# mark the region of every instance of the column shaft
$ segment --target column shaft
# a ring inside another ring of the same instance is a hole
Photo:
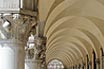
[[[0,40],[0,69],[24,69],[24,47],[21,43],[17,42],[16,42],[13,40]]]

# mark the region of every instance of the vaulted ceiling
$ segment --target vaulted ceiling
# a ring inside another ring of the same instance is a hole
[[[39,0],[39,17],[40,21],[45,23],[44,34],[47,38],[47,42],[46,47],[47,47],[46,56],[46,61],[47,63],[53,59],[58,59],[62,61],[66,66],[70,66],[74,64],[80,63],[80,60],[86,60],[86,55],[90,56],[89,57],[90,60],[92,57],[91,55],[93,50],[94,50],[97,56],[97,58],[100,57],[100,48],[103,48],[104,51],[104,0]]]

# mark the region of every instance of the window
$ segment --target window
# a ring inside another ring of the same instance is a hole
[[[47,66],[47,69],[64,69],[64,66],[62,62],[58,60],[54,59],[56,60],[52,60]]]

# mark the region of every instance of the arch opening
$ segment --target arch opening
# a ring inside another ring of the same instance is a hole
[[[47,66],[47,69],[64,69],[65,66],[64,65],[60,60],[54,59],[50,61]]]

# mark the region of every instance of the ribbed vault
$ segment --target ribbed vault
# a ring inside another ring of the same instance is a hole
[[[87,54],[90,61],[92,58],[92,54],[93,50],[96,54],[96,57],[99,58],[100,56],[100,49],[101,47],[104,51],[104,13],[103,15],[104,9],[104,1],[102,0],[39,0],[39,17],[40,21],[45,22],[44,35],[45,36],[47,37],[47,41],[46,48],[47,46],[46,55],[46,62],[48,63],[53,59],[57,59],[61,60],[66,67],[68,67],[75,64],[80,63],[82,62],[80,61],[86,61],[86,56]]]

